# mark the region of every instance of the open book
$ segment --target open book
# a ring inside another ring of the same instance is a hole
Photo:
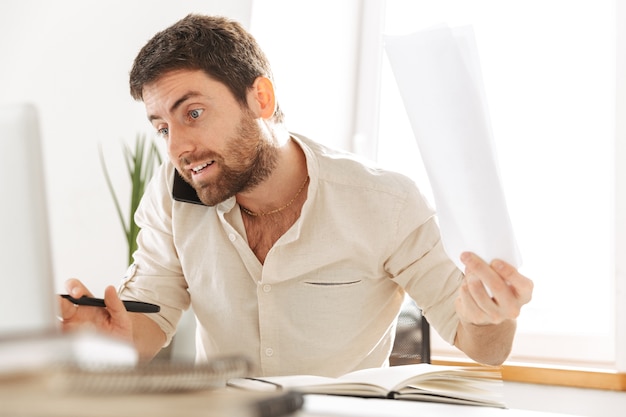
[[[382,368],[374,368],[355,371],[336,378],[308,375],[281,376],[254,378],[236,378],[228,381],[228,386],[244,389],[265,391],[288,390],[309,394],[323,394],[428,401],[456,404],[489,406],[505,408],[502,398],[502,384],[500,371],[496,368],[474,366],[462,367],[427,364],[423,363]]]

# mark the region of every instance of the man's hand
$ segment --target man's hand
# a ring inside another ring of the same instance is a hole
[[[516,326],[516,319],[519,315],[522,307],[531,300],[533,288],[533,282],[521,274],[512,266],[500,260],[495,260],[488,264],[473,253],[462,253],[461,260],[465,266],[465,277],[456,300],[456,310],[460,319],[455,345],[469,356],[482,363],[495,364],[502,363],[510,353]]]
[[[59,297],[62,326],[63,331],[70,331],[81,328],[88,327],[94,328],[98,331],[123,340],[133,343],[133,325],[130,315],[126,310],[122,302],[119,298],[114,287],[110,286],[105,289],[104,300],[107,308],[84,306],[79,306],[75,305],[70,301]],[[88,289],[77,279],[70,279],[65,284],[68,294],[75,298],[79,298],[83,296],[92,296]]]
[[[489,265],[473,253],[463,253],[460,260],[466,265],[465,278],[456,302],[456,310],[463,321],[476,325],[499,324],[506,320],[515,319],[519,316],[522,306],[531,300],[533,288],[533,282],[519,273],[514,267],[500,260],[495,260]]]

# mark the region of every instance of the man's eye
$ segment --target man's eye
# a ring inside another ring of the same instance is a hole
[[[168,133],[169,133],[169,129],[167,128],[161,128],[157,130],[157,134],[162,137],[167,137]]]
[[[188,114],[191,119],[197,119],[202,114],[204,110],[202,109],[196,109],[189,111],[189,113]]]

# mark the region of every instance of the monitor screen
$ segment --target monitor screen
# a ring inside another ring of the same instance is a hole
[[[29,333],[56,328],[55,310],[54,283],[49,235],[47,207],[44,180],[44,171],[37,109],[31,104],[2,104],[0,111],[0,275],[0,336]]]

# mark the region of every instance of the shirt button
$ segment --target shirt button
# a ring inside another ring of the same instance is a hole
[[[269,293],[270,292],[272,288],[271,285],[267,284],[266,284],[263,286],[263,290],[265,293]]]
[[[274,352],[272,348],[266,348],[265,351],[266,356],[270,357],[273,356]]]
[[[229,236],[230,241],[233,242],[236,240],[236,235],[234,233],[230,233]]]

